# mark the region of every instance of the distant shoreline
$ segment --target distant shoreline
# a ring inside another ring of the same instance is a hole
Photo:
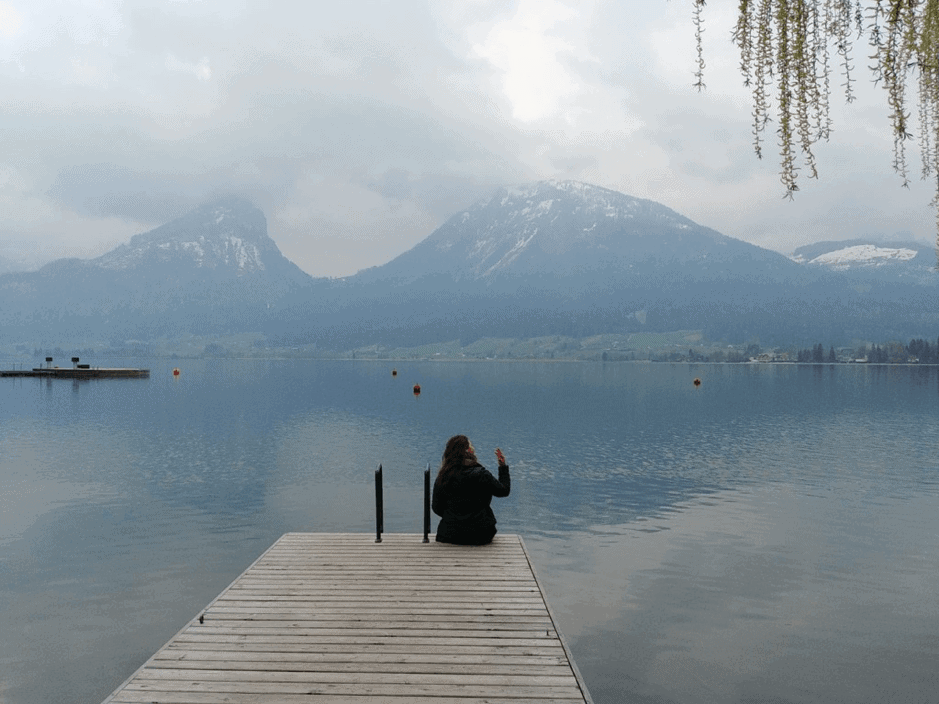
[[[106,355],[103,359],[110,358],[216,362],[229,361],[283,361],[338,362],[372,364],[421,363],[512,363],[567,364],[572,363],[713,366],[764,366],[819,367],[829,366],[850,367],[939,367],[939,362],[829,362],[765,361],[746,361],[740,362],[638,359],[609,359],[605,360],[593,358],[534,358],[424,357],[395,357],[391,358],[353,357],[345,355],[299,356],[278,355],[264,356],[220,356],[216,357],[168,355]],[[12,369],[3,369],[4,376],[50,377],[54,375],[35,373],[20,375],[19,370],[32,369],[32,365],[13,361],[21,358],[14,356],[0,356],[0,360],[8,360],[15,365]],[[16,370],[17,374],[5,373]]]
[[[292,343],[281,339],[271,339],[260,333],[124,341],[110,344],[93,340],[48,342],[40,346],[21,343],[0,347],[0,357],[34,366],[43,358],[51,356],[59,363],[73,356],[94,360],[121,359],[217,360],[232,359],[336,360],[393,362],[435,361],[622,362],[712,364],[783,364],[816,366],[820,364],[933,365],[939,363],[939,339],[933,337],[902,342],[893,340],[881,343],[860,340],[841,346],[800,343],[775,344],[754,340],[746,343],[706,340],[702,330],[678,330],[665,333],[612,333],[581,338],[553,335],[529,338],[481,338],[468,342],[457,339],[409,346],[377,343],[348,349],[329,349],[314,341]]]

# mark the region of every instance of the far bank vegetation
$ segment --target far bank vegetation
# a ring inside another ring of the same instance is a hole
[[[882,364],[939,364],[939,339],[916,338],[909,341],[860,342],[847,346],[825,345],[818,341],[810,345],[761,346],[757,339],[741,345],[706,340],[702,331],[686,330],[667,333],[610,334],[579,338],[556,335],[523,339],[486,337],[465,344],[458,340],[407,347],[394,347],[377,344],[345,350],[324,349],[315,343],[299,345],[274,344],[258,334],[245,334],[222,337],[189,336],[179,339],[112,341],[108,343],[88,341],[78,344],[34,345],[18,344],[12,349],[0,349],[0,353],[13,357],[43,358],[47,356],[65,358],[78,354],[86,358],[102,357],[153,358],[258,358],[380,360],[518,360],[689,363],[795,363],[812,364],[859,363]]]

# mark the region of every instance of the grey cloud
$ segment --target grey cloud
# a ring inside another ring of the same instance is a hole
[[[134,171],[126,167],[106,163],[94,164],[69,165],[60,170],[47,194],[64,206],[77,213],[98,217],[118,216],[140,221],[155,221],[173,219],[194,205],[192,195],[187,195],[153,173]]]
[[[636,96],[635,108],[645,124],[638,134],[641,139],[656,145],[671,156],[671,165],[678,173],[723,184],[745,182],[764,166],[754,153],[748,115],[744,113],[734,114],[699,95],[684,96],[664,91],[656,84],[647,80],[633,83],[633,91]],[[767,141],[765,151],[775,156],[775,135],[770,132],[763,136]]]
[[[439,220],[443,221],[482,197],[489,194],[496,186],[502,183],[500,179],[480,180],[456,174],[415,174],[399,168],[393,168],[378,175],[362,174],[358,182],[366,188],[387,198],[402,201],[408,200],[416,203]]]
[[[775,134],[767,135],[767,158],[760,162],[751,151],[748,109],[722,96],[679,89],[658,76],[649,36],[669,24],[661,10],[614,3],[584,3],[576,8],[594,16],[565,36],[584,52],[560,52],[563,69],[580,78],[584,89],[567,115],[519,125],[493,66],[472,51],[486,37],[493,20],[513,18],[517,8],[496,2],[429,6],[423,1],[334,3],[126,0],[115,7],[87,9],[103,16],[76,35],[56,30],[12,58],[0,53],[0,90],[4,96],[4,129],[0,133],[0,169],[7,168],[19,187],[20,216],[0,217],[0,229],[7,232],[56,229],[62,239],[104,242],[100,218],[124,219],[109,225],[111,242],[133,227],[163,222],[202,201],[226,193],[246,196],[267,212],[273,234],[310,261],[322,261],[323,241],[337,253],[348,240],[347,262],[360,251],[355,238],[388,238],[387,251],[402,251],[434,226],[498,185],[550,177],[578,178],[657,200],[735,237],[767,226],[768,219],[795,221],[793,213],[812,210],[805,190],[794,209],[776,208]],[[918,220],[895,216],[900,208],[886,204],[881,209],[901,227],[921,228]],[[837,199],[844,188],[825,179],[828,159],[817,187]],[[79,221],[66,223],[55,210],[77,213]],[[49,4],[49,13],[76,12],[67,5]],[[694,37],[689,35],[689,82]]]
[[[575,176],[588,169],[592,169],[597,168],[599,164],[598,160],[595,156],[587,154],[564,156],[552,158],[551,162],[554,167],[568,175]]]
[[[519,171],[504,156],[421,113],[356,97],[293,96],[285,99],[276,94],[252,94],[236,105],[230,105],[223,121],[184,139],[158,144],[146,134],[104,129],[104,134],[84,134],[91,143],[86,151],[74,142],[70,147],[75,156],[89,161],[63,165],[46,193],[62,205],[84,215],[125,217],[152,222],[176,214],[219,190],[264,193],[271,204],[283,203],[301,174],[312,170],[324,178],[353,180],[388,198],[408,199],[413,197],[437,213],[452,207],[453,199],[475,183],[475,177],[460,172],[470,168],[504,176],[515,176]],[[132,155],[156,151],[143,166]],[[106,134],[123,136],[105,149]],[[96,156],[108,161],[90,161]],[[487,187],[495,181],[484,179]]]
[[[138,222],[161,223],[180,216],[203,202],[225,195],[236,195],[263,202],[267,193],[278,190],[286,190],[295,175],[280,164],[273,164],[262,170],[254,168],[255,164],[221,164],[203,172],[193,173],[178,172],[164,173],[137,169],[109,163],[68,166],[59,171],[47,194],[61,205],[76,213],[98,218],[117,217]]]

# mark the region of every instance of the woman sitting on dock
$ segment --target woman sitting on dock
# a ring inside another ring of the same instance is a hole
[[[492,497],[507,497],[510,492],[510,481],[509,468],[500,449],[494,450],[499,463],[498,479],[479,463],[473,445],[465,435],[456,435],[448,440],[433,491],[432,508],[437,515],[441,516],[436,535],[436,541],[466,545],[482,545],[491,542],[496,532],[496,519],[490,505]]]

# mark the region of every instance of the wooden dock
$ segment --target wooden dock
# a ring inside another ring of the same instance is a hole
[[[79,368],[40,368],[13,370],[0,370],[0,377],[30,377],[52,379],[75,379],[79,380],[109,378],[150,378],[150,369],[122,368],[95,368],[84,366]]]
[[[489,546],[467,547],[423,542],[421,534],[384,534],[381,544],[372,535],[287,533],[109,697],[104,704],[291,704],[316,701],[333,704],[502,704],[592,703],[552,616],[520,536],[499,534]]]

